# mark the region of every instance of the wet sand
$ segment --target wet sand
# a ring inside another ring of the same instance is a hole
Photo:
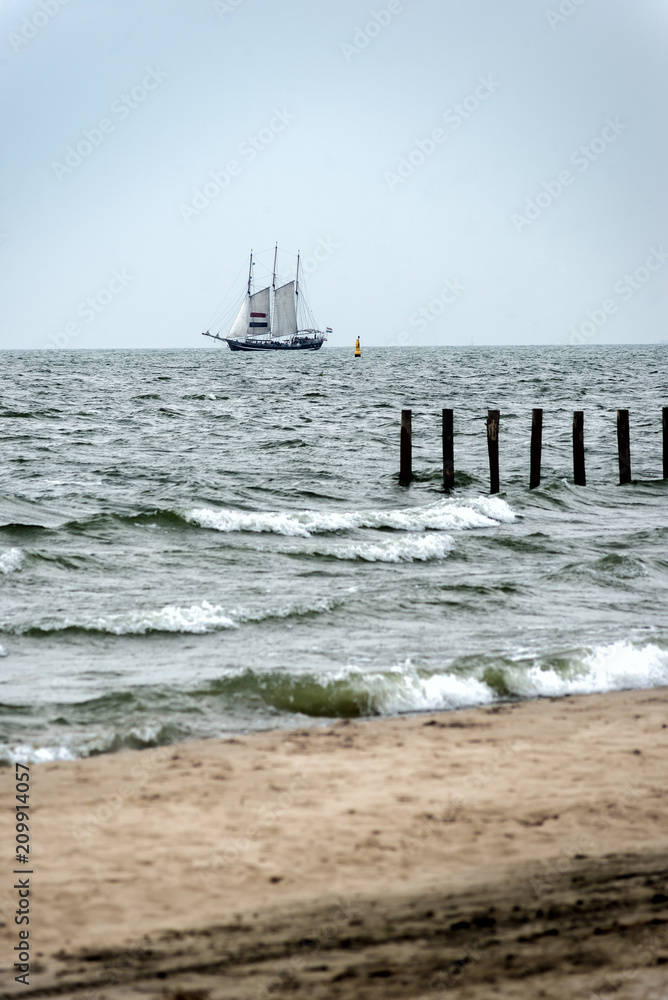
[[[30,937],[32,961],[29,987],[14,982],[10,954],[19,937],[13,919],[11,804],[0,818],[6,874],[2,897],[2,996],[191,998],[338,997],[572,998],[602,996],[667,1000],[668,985],[668,688],[505,705],[454,713],[336,724],[30,767],[33,858]],[[13,772],[0,773],[4,803],[11,802]]]

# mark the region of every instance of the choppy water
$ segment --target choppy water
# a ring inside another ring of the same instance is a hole
[[[568,348],[370,349],[356,362],[350,349],[267,357],[212,351],[4,352],[0,424],[0,756],[64,757],[343,716],[454,708],[509,698],[668,684],[668,484],[661,480],[661,407],[668,404],[665,346]],[[440,409],[455,407],[457,487],[450,496],[441,488]],[[501,496],[489,498],[485,422],[487,407],[500,408]],[[416,481],[408,488],[398,485],[399,410],[412,406]],[[527,487],[531,407],[544,407],[543,483],[530,493]],[[615,410],[630,408],[633,484],[618,484]],[[588,487],[572,486],[571,410],[584,408]]]

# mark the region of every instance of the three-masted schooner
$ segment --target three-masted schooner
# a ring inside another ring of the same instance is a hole
[[[298,318],[302,312],[299,289],[299,265],[300,257],[297,253],[296,278],[276,287],[276,268],[278,249],[277,244],[274,253],[274,264],[271,284],[256,291],[252,291],[254,262],[251,250],[247,290],[227,337],[222,337],[208,330],[202,335],[227,343],[232,351],[301,350],[319,350],[327,338],[327,333],[316,329],[311,325],[305,325],[300,328]],[[305,322],[312,324],[310,314]]]

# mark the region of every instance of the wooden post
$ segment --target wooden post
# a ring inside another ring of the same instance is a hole
[[[630,444],[629,421],[629,411],[625,409],[617,409],[617,427],[620,485],[632,482],[631,481]]]
[[[573,449],[574,481],[575,485],[586,486],[584,443],[584,411],[574,411],[573,416]]]
[[[449,490],[454,488],[454,454],[453,431],[453,409],[442,409],[442,437],[443,459],[443,480],[444,488]]]
[[[412,411],[409,409],[402,410],[400,444],[400,471],[399,480],[402,485],[408,485],[412,479]]]
[[[662,412],[663,418],[663,478],[668,480],[668,407],[664,407]]]
[[[490,493],[494,494],[499,492],[499,472],[498,449],[498,436],[500,411],[489,409],[487,421],[487,436],[490,471]]]
[[[530,457],[530,481],[529,488],[534,489],[540,485],[541,471],[542,429],[543,425],[543,412],[542,408],[534,408],[532,411],[532,423]]]

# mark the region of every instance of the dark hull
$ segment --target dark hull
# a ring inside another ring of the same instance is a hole
[[[232,351],[243,351],[247,352],[272,351],[319,350],[322,346],[324,339],[308,338],[296,338],[291,341],[268,340],[262,341],[234,340],[227,338],[226,342]]]

